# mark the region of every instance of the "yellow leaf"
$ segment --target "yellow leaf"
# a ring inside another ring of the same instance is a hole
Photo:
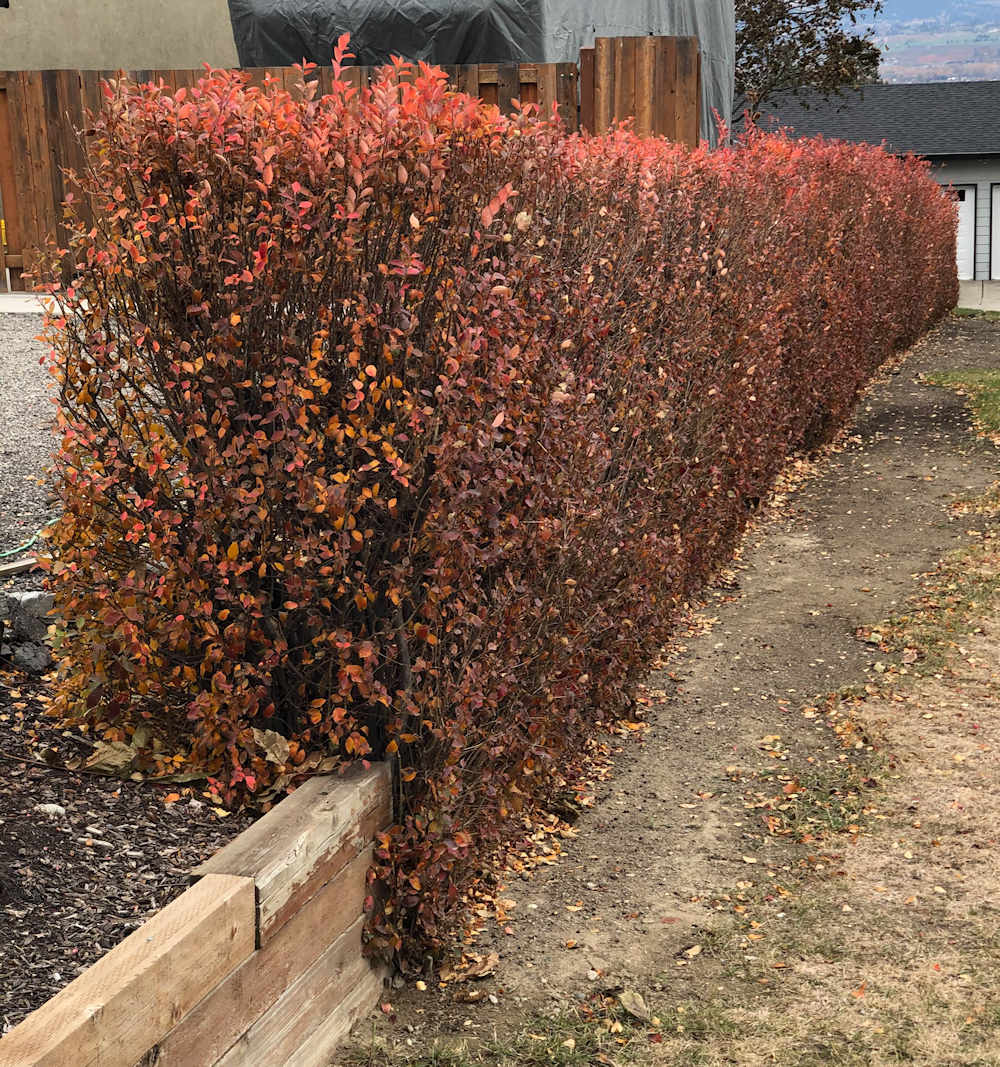
[[[227,551],[227,556],[230,561],[235,561],[239,554],[239,548],[238,544],[234,542],[235,543],[231,543]]]

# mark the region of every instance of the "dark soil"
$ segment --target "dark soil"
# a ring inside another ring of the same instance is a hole
[[[735,579],[709,596],[704,614],[715,624],[685,639],[649,681],[648,727],[635,743],[619,743],[610,777],[598,785],[595,805],[581,815],[558,863],[506,879],[503,922],[489,921],[471,950],[500,954],[495,976],[479,986],[494,996],[463,1004],[465,984],[399,989],[393,996],[392,1020],[377,1012],[386,1040],[402,1040],[415,1053],[456,1034],[472,1038],[510,1029],[534,1013],[587,998],[598,988],[620,988],[667,975],[682,983],[699,944],[716,922],[718,898],[740,884],[766,892],[788,859],[746,806],[747,781],[766,767],[798,774],[837,758],[834,739],[820,720],[801,713],[818,696],[868,680],[878,653],[854,634],[895,611],[916,589],[916,578],[984,523],[977,515],[958,515],[949,505],[982,492],[1000,478],[1000,452],[974,436],[963,401],[953,391],[923,385],[918,376],[937,371],[1000,366],[1000,325],[983,320],[951,318],[939,326],[861,400],[854,424],[805,484],[764,517],[747,540]]]
[[[158,786],[62,769],[64,762],[78,762],[91,748],[84,734],[54,729],[44,714],[46,683],[0,671],[0,1035],[46,1000],[186,888],[188,873],[250,823],[246,816],[220,814],[195,790],[168,805],[164,798],[185,789],[181,786]]]

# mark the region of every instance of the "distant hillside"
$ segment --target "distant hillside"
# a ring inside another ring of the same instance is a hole
[[[1000,79],[1000,0],[954,0],[941,5],[929,0],[889,0],[876,25],[877,35],[883,47],[882,77],[889,82],[911,82]]]

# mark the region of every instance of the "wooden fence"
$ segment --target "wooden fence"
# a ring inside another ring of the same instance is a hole
[[[444,68],[455,87],[509,112],[514,99],[538,105],[547,114],[555,105],[569,128],[603,132],[614,122],[633,117],[638,134],[663,136],[695,146],[700,128],[701,66],[697,38],[597,38],[594,48],[581,51],[580,64],[487,64]],[[9,270],[13,290],[24,290],[22,271],[31,269],[35,252],[51,236],[61,237],[62,204],[71,189],[65,171],[82,169],[86,151],[81,133],[87,125],[87,113],[101,107],[102,82],[122,76],[120,71],[45,70],[0,73],[0,214],[4,220],[0,241],[0,292],[6,288],[5,273]],[[204,70],[139,70],[124,73],[141,82],[162,83],[170,90],[195,84]],[[270,75],[292,91],[301,76],[294,68],[257,68],[248,72],[253,82],[260,84]],[[372,77],[373,68],[352,67],[345,72],[345,78],[359,86]],[[318,68],[313,74],[322,93],[332,89],[332,68]]]

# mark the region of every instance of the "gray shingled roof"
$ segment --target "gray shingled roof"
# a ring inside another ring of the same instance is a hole
[[[779,98],[762,108],[760,126],[768,130],[776,126],[790,126],[798,136],[823,135],[830,138],[875,144],[885,141],[892,151],[913,153],[926,156],[1000,154],[1000,81],[872,85],[848,92],[827,102],[816,98],[808,109],[791,98]]]

